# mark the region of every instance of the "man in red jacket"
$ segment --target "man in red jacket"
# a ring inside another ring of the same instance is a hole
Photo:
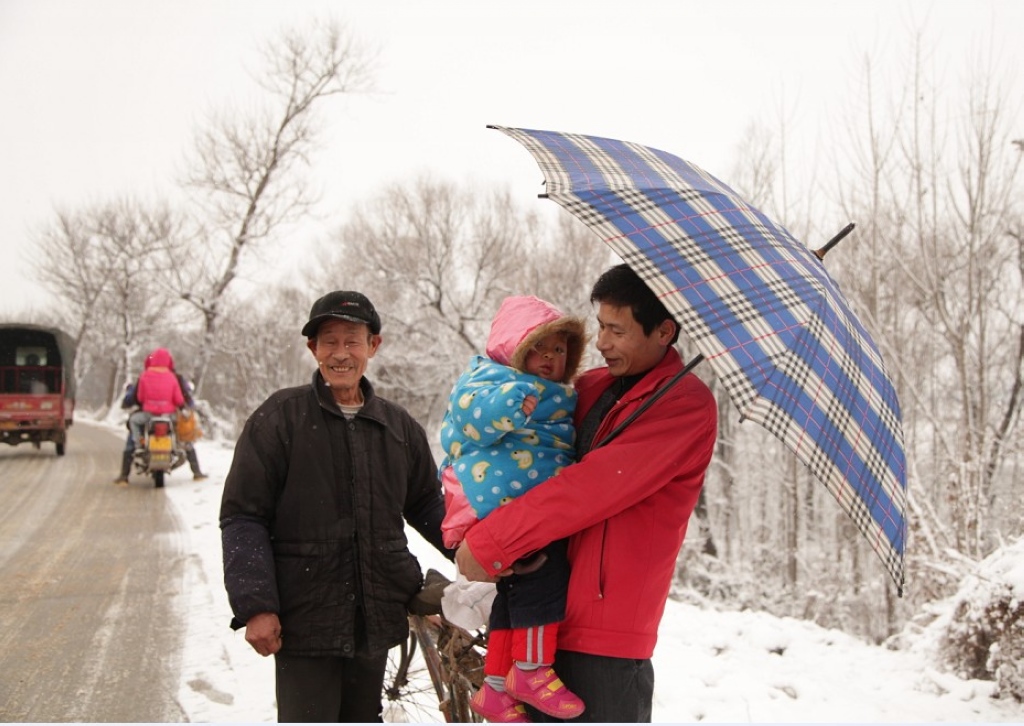
[[[686,375],[605,446],[601,441],[683,367],[674,345],[680,329],[661,302],[626,264],[606,270],[592,289],[591,302],[598,304],[597,348],[607,365],[584,373],[576,384],[579,396],[576,414],[578,463],[495,511],[470,530],[456,556],[461,571],[471,580],[493,580],[508,573],[512,562],[555,540],[568,536],[571,570],[566,617],[561,626],[554,668],[567,687],[581,697],[587,708],[580,720],[592,722],[650,722],[655,681],[651,660],[679,552],[713,452],[717,431],[717,405],[707,386],[694,375]],[[547,718],[531,708],[534,720]]]

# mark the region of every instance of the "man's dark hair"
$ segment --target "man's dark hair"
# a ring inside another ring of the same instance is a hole
[[[675,323],[675,332],[669,344],[675,344],[679,336],[680,326],[658,298],[635,272],[626,264],[620,264],[609,269],[600,276],[593,286],[590,298],[591,303],[604,303],[619,307],[629,307],[634,317],[641,325],[645,335],[649,336],[662,321],[669,319]]]

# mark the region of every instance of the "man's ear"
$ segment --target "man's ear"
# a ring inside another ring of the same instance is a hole
[[[307,347],[311,352],[314,356],[315,359],[316,353],[317,348],[316,339],[314,338],[309,338],[306,343]]]
[[[382,335],[377,334],[375,335],[371,334],[370,339],[370,349],[368,357],[372,358],[376,353],[383,341]]]
[[[678,325],[674,320],[668,319],[664,319],[659,325],[657,329],[658,337],[658,342],[663,345],[668,346],[676,332]]]

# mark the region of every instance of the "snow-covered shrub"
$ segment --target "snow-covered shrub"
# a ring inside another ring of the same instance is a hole
[[[828,573],[810,573],[807,584],[788,587],[778,578],[759,577],[746,563],[731,564],[686,542],[677,561],[677,568],[670,595],[674,600],[710,608],[730,610],[760,610],[779,617],[789,617],[810,621],[824,628],[837,629],[876,644],[888,637],[886,612],[878,603],[884,603],[884,588],[890,585],[881,573],[875,582],[862,585],[856,592],[829,577]]]
[[[961,677],[996,681],[998,694],[1024,701],[1024,537],[1012,545],[1001,548],[984,560],[979,566],[977,572],[965,578],[953,601],[949,615],[936,623],[940,628],[937,645],[939,657]]]
[[[758,608],[765,598],[765,594],[754,579],[728,566],[723,560],[703,552],[697,548],[684,545],[677,562],[676,574],[672,586],[671,597],[676,600],[701,605],[710,602],[738,610],[749,608]]]

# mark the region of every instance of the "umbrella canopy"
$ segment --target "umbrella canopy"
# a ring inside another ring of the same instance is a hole
[[[669,153],[624,141],[574,134],[494,126],[526,147],[543,171],[546,194],[593,229],[656,293],[716,373],[742,417],[759,423],[786,444],[830,492],[880,556],[902,596],[904,580],[906,466],[899,402],[876,345],[815,253],[712,175]]]

